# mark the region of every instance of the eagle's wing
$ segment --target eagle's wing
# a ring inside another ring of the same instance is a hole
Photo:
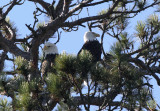
[[[82,50],[87,50],[92,54],[94,61],[98,61],[101,60],[101,52],[102,54],[101,45],[97,40],[94,41],[89,41],[84,44],[78,53],[78,56],[80,54]]]
[[[44,78],[44,75],[45,77],[48,70],[49,69],[51,64],[48,60],[44,60],[41,67],[42,78]]]

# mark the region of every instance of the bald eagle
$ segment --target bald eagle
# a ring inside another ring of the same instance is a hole
[[[54,61],[56,57],[58,54],[58,49],[56,45],[49,42],[47,42],[44,46],[43,50],[45,55],[45,57],[43,62],[41,66],[42,79],[43,77],[43,80],[45,75],[46,77],[46,73],[50,71],[52,66],[54,63]]]
[[[86,50],[90,52],[91,53],[93,58],[93,62],[96,62],[101,60],[101,56],[102,50],[101,49],[101,45],[97,39],[96,38],[96,37],[100,37],[100,35],[94,32],[88,31],[89,32],[85,32],[84,37],[84,41],[85,43],[84,44],[78,53],[78,56],[80,54],[82,50]]]

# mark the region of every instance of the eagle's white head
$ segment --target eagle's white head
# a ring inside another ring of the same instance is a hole
[[[48,42],[46,43],[45,44],[43,50],[45,54],[45,56],[48,54],[58,54],[58,49],[56,45],[52,43]]]
[[[95,40],[97,38],[95,37],[100,37],[100,35],[94,32],[88,31],[89,32],[85,32],[84,37],[84,42],[91,41]]]

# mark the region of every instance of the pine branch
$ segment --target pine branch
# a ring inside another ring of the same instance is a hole
[[[12,24],[10,24],[5,21],[1,24],[3,25],[1,26],[4,30],[5,34],[5,38],[8,40],[15,40],[16,36],[16,30],[14,30],[12,26],[10,25]]]
[[[147,66],[147,64],[146,66],[142,60],[135,58],[129,58],[129,61],[132,62],[133,62],[138,66],[143,69],[148,71],[150,74],[151,75],[156,79],[158,85],[160,86],[160,78],[151,70],[152,69]]]
[[[136,11],[133,10],[134,8],[132,10],[128,11],[123,11],[125,12],[121,11],[113,11],[113,14],[125,14],[138,13],[147,9],[156,5],[160,3],[160,1],[156,0],[154,2],[154,3],[151,4],[143,8],[138,9],[140,10],[134,10]]]
[[[119,105],[121,104],[118,102],[112,102],[112,101],[117,95],[118,94],[120,93],[120,89],[121,87],[118,88],[109,92],[110,93],[105,96],[99,97],[94,97],[90,96],[89,99],[90,97],[90,105],[100,106],[103,107],[109,104],[110,105],[112,106]],[[89,104],[88,103],[88,96],[83,96],[83,101],[81,96],[76,96],[74,97],[73,98],[73,102],[77,105]]]
[[[104,95],[103,97],[91,97],[90,95],[90,103],[91,105],[100,106],[102,105],[105,99]],[[88,96],[84,96],[83,99],[84,97],[84,101],[82,101],[80,96],[77,96],[73,97],[73,102],[77,105],[81,105],[85,104],[83,103],[88,104],[88,102],[87,99],[88,101]],[[121,103],[119,102],[111,102],[110,104],[111,106],[115,106],[119,105],[119,107]]]
[[[9,75],[16,75],[18,73],[14,71],[8,71],[6,72],[2,72]]]
[[[140,49],[137,50],[128,54],[129,55],[133,55],[137,53],[139,53],[146,49],[147,49],[151,46],[157,44],[159,41],[160,43],[160,39],[156,40],[154,42],[146,44],[145,46]]]

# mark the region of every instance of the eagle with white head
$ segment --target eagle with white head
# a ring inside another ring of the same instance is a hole
[[[85,32],[84,37],[84,43],[82,47],[78,53],[78,56],[80,54],[82,50],[86,50],[90,52],[92,54],[93,58],[93,62],[96,62],[101,60],[101,56],[102,50],[101,49],[101,45],[97,39],[96,38],[96,37],[100,37],[100,35],[94,32],[88,31],[89,32]]]
[[[50,71],[52,66],[54,63],[55,59],[58,54],[58,49],[56,45],[52,43],[48,42],[46,43],[45,44],[43,49],[45,56],[44,60],[41,66],[41,68],[42,78],[44,78],[44,76],[48,75],[46,73]]]

